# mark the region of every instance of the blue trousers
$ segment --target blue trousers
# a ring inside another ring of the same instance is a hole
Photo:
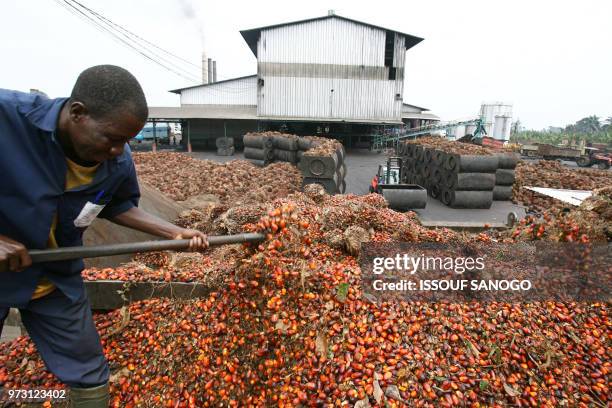
[[[89,302],[85,294],[76,302],[73,302],[57,289],[50,294],[41,298],[30,301],[25,308],[19,309],[23,323],[48,369],[61,381],[71,387],[88,388],[104,384],[109,380],[109,369],[92,316]],[[0,308],[0,334],[2,330],[4,320],[8,314],[9,308]]]

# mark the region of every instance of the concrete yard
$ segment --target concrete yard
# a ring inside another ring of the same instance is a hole
[[[425,209],[415,210],[422,224],[428,227],[444,227],[460,229],[481,229],[487,226],[493,228],[505,228],[507,225],[508,215],[514,211],[518,220],[526,216],[525,208],[508,201],[494,201],[490,209],[453,209],[446,206],[438,200],[428,197],[427,205]]]
[[[506,225],[509,212],[514,212],[519,219],[525,216],[525,209],[510,202],[494,202],[490,209],[453,209],[444,205],[438,200],[428,197],[426,209],[416,211],[421,221],[425,226],[436,227],[448,227],[462,229],[480,229],[487,225],[494,228],[501,228]],[[347,166],[346,184],[347,188],[346,192],[359,195],[367,194],[371,180],[378,169],[378,165],[386,161],[385,154],[373,152],[363,149],[348,150],[345,162]],[[224,163],[233,160],[245,159],[240,151],[233,156],[218,156],[212,151],[205,152],[194,152],[190,154],[194,158],[211,160]]]
[[[384,155],[379,153],[371,152],[362,148],[361,150],[348,150],[345,162],[347,166],[347,171],[346,182],[347,188],[346,193],[359,194],[357,195],[367,194],[370,183],[378,168],[378,165],[386,160]],[[192,157],[204,160],[211,160],[223,163],[233,160],[244,160],[243,152],[238,152],[233,156],[218,156],[212,151],[186,153]]]

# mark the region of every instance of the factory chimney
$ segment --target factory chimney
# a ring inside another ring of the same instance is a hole
[[[208,82],[209,84],[213,82],[213,68],[212,59],[210,58],[209,57],[207,61],[208,69]]]
[[[208,64],[206,54],[205,52],[202,52],[202,83],[205,84],[209,83],[208,78]]]
[[[217,64],[216,60],[213,60],[213,83],[217,82]]]

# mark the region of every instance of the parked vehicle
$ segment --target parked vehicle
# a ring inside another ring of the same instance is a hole
[[[612,156],[597,148],[591,147],[585,147],[581,148],[573,147],[554,146],[549,144],[535,144],[533,145],[522,145],[520,151],[523,156],[538,158],[542,158],[548,160],[560,160],[575,161],[579,167],[590,167],[595,165],[600,169],[609,169],[612,165]]]
[[[158,143],[163,144],[170,144],[170,138],[173,134],[172,129],[169,124],[161,123],[155,125],[155,130],[152,124],[146,125],[138,134],[134,139],[139,143],[146,141],[153,141],[156,137]]]
[[[427,195],[427,191],[421,186],[410,184],[402,184],[402,159],[398,157],[389,157],[386,164],[379,165],[378,171],[372,180],[369,189],[370,193],[377,193],[382,195],[387,201],[391,209],[398,210],[421,209],[426,207]]]
[[[608,169],[612,166],[612,157],[599,149],[595,148],[587,147],[585,150],[585,154],[576,160],[577,165],[581,167],[590,167],[594,165],[603,170]]]

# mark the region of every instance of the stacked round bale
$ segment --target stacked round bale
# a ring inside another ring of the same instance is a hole
[[[258,133],[250,132],[243,136],[244,151],[244,157],[254,164],[262,167],[274,161],[274,139],[272,133],[276,132],[262,132]]]
[[[513,186],[515,182],[515,169],[519,160],[519,156],[514,153],[498,153],[497,155],[499,159],[498,167],[495,176],[495,186],[493,190],[493,201],[510,201],[512,197]]]
[[[298,161],[299,143],[298,145],[299,137],[292,134],[285,134],[277,132],[268,132],[272,133],[274,152],[274,160],[279,161],[288,162],[293,164],[297,164],[299,160]]]
[[[347,168],[344,161],[346,154],[343,145],[336,140],[312,136],[299,137],[298,144],[300,151],[298,154],[299,159],[298,168],[302,171],[304,185],[316,183],[322,185],[328,194],[344,193],[346,189],[345,177],[347,172]]]
[[[403,157],[403,182],[409,184],[417,184],[426,188],[431,196],[438,199],[448,206],[455,208],[472,208],[483,209],[490,208],[494,199],[494,191],[497,180],[497,171],[501,161],[506,168],[516,166],[516,161],[509,157],[495,154],[489,149],[479,146],[449,141],[442,138],[426,137],[413,141],[400,143],[398,147],[398,155]],[[505,187],[510,182],[510,192],[513,181],[507,171],[512,169],[503,168],[500,173],[500,198],[504,197]]]
[[[299,137],[295,135],[282,133],[273,131],[269,132],[251,132],[244,135],[243,142],[245,147],[244,152],[244,157],[259,166],[264,166],[275,161],[288,162],[296,165],[299,161],[298,156],[299,148],[298,143]]]
[[[233,137],[220,137],[215,140],[216,145],[217,149],[217,155],[222,156],[232,156],[235,152],[234,141]]]

